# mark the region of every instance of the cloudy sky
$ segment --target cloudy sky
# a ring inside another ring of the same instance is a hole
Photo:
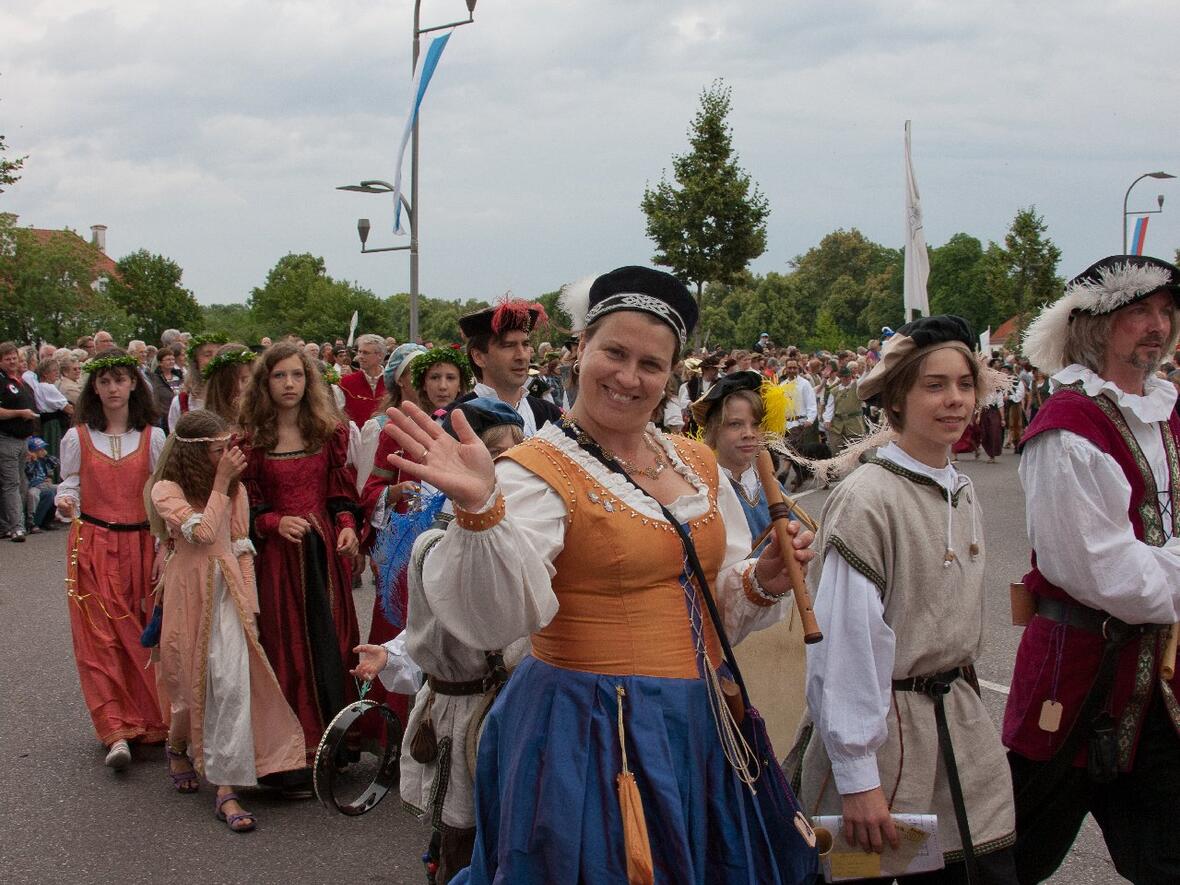
[[[770,200],[769,247],[753,269],[778,272],[832,229],[857,227],[879,242],[900,247],[903,236],[903,123],[913,119],[914,157],[931,246],[960,231],[1000,240],[1017,209],[1034,203],[1063,253],[1063,275],[1119,250],[1123,192],[1139,173],[1161,169],[1180,175],[1180,70],[1175,55],[1180,6],[1175,0],[870,2],[715,0],[479,0],[475,23],[454,32],[427,98],[422,117],[421,289],[430,296],[535,295],[597,270],[651,260],[639,200],[679,151],[702,88],[720,76],[733,87],[732,127],[742,164]],[[411,0],[264,0],[178,4],[132,0],[0,1],[0,127],[12,155],[29,154],[22,181],[0,196],[0,207],[36,227],[108,225],[108,252],[117,258],[141,247],[173,257],[185,270],[185,282],[204,303],[241,301],[283,254],[308,251],[325,257],[329,273],[386,294],[409,290],[406,254],[361,255],[354,226],[358,215],[372,218],[371,246],[393,244],[389,198],[337,192],[333,187],[365,178],[392,179],[410,83]],[[1131,208],[1155,208],[1155,194],[1166,193],[1165,212],[1151,219],[1147,252],[1170,258],[1180,243],[1180,183],[1148,180],[1132,192]],[[423,25],[466,17],[463,0],[423,0]]]

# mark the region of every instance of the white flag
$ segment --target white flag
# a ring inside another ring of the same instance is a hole
[[[979,337],[980,351],[985,354],[990,354],[991,349],[990,338],[991,331],[989,326],[985,331],[981,333]]]
[[[905,127],[906,220],[906,240],[904,270],[904,297],[905,321],[911,320],[911,310],[923,315],[929,315],[927,284],[929,273],[929,258],[926,246],[919,192],[914,173],[911,154],[910,121],[906,120]]]
[[[347,346],[351,347],[354,343],[355,333],[358,325],[359,317],[359,311],[354,311],[351,318],[347,342]]]

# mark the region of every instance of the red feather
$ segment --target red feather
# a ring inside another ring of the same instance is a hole
[[[519,299],[504,300],[498,305],[493,313],[491,322],[492,330],[495,335],[500,336],[510,331],[522,331],[531,332],[535,326],[548,323],[548,318],[544,307],[538,303],[529,303]],[[536,315],[534,320],[532,314]]]

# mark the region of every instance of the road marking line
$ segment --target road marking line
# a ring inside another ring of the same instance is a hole
[[[1009,687],[983,679],[978,680],[980,686],[1004,695],[1008,695],[1010,691]]]

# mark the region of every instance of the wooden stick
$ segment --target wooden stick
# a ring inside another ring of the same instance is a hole
[[[1169,631],[1169,636],[1162,655],[1160,671],[1162,679],[1166,681],[1172,680],[1175,675],[1175,671],[1177,655],[1178,638],[1180,638],[1180,624],[1173,624]]]
[[[800,614],[805,643],[810,644],[822,641],[823,637],[814,614],[810,597],[804,579],[801,565],[793,554],[794,549],[787,525],[786,507],[781,489],[775,476],[773,464],[769,451],[764,448],[758,452],[756,466],[762,486],[772,513],[772,522],[793,590],[795,602]],[[775,516],[775,511],[781,511],[782,515]]]
[[[783,501],[788,507],[796,519],[808,530],[818,533],[818,525],[797,502],[787,495],[783,493]],[[755,538],[751,546],[751,557],[774,530],[773,521]]]

